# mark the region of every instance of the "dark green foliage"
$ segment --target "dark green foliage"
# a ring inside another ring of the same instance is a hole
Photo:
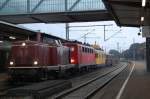
[[[122,51],[122,57],[124,57],[128,59],[133,59],[135,53],[135,59],[138,60],[145,59],[146,53],[146,44],[144,43],[135,43],[131,45],[129,49],[124,51],[123,53]]]
[[[109,53],[110,54],[115,55],[113,56],[118,56],[119,58],[120,54],[117,50],[112,49],[114,50],[110,50]]]

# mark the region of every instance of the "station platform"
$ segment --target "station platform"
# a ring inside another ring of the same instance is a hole
[[[142,61],[138,62],[133,62],[133,64],[129,66],[121,73],[114,79],[105,87],[94,96],[93,99],[150,99],[150,72],[147,72],[146,69],[146,62]]]

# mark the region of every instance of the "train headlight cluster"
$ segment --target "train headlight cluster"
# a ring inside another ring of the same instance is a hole
[[[10,65],[13,65],[15,63],[12,61],[10,61]]]
[[[34,65],[38,65],[38,61],[34,61]]]

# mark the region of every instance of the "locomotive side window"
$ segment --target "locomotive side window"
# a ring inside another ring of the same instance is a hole
[[[87,54],[89,52],[89,48],[87,48]]]
[[[82,52],[87,53],[93,53],[94,52],[93,49],[86,47],[81,47]]]
[[[88,49],[86,48],[85,48],[85,52],[86,54]]]
[[[84,47],[82,47],[82,52],[84,52]]]
[[[85,52],[85,48],[83,46],[83,52]]]
[[[86,51],[88,54],[88,47],[87,49],[86,47],[87,51]]]
[[[97,52],[95,56],[96,56],[97,59],[98,57],[98,53]]]

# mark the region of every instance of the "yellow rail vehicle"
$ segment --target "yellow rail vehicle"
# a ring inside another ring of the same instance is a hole
[[[105,65],[106,58],[106,54],[101,50],[95,50],[95,53],[96,63],[98,66],[102,66]]]

